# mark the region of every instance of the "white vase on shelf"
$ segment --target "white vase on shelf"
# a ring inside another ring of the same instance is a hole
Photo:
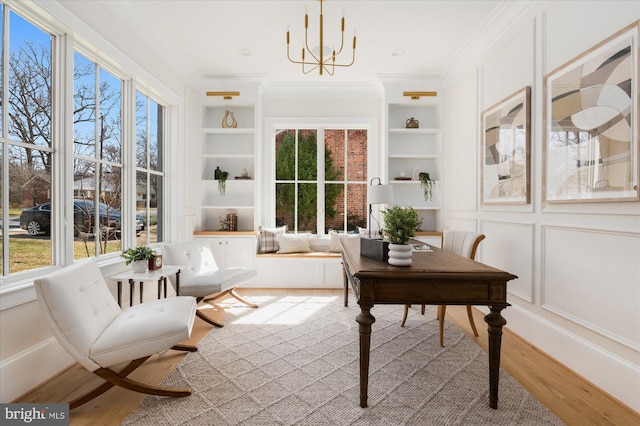
[[[411,265],[412,261],[412,246],[409,244],[389,244],[389,255],[388,264],[395,266],[407,266]]]

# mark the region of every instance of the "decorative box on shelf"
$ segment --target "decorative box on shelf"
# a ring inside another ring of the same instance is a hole
[[[366,257],[384,261],[387,261],[389,257],[388,253],[389,251],[389,242],[381,239],[368,238],[364,237],[360,239],[360,255]]]

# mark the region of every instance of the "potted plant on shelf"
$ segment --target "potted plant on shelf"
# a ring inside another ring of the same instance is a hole
[[[224,171],[219,172],[218,183],[218,188],[221,195],[224,196],[226,193],[226,183],[228,176],[228,172]]]
[[[421,186],[423,190],[424,196],[425,201],[430,201],[432,198],[432,191],[435,185],[435,180],[430,179],[430,174],[422,171],[419,175],[419,179]]]
[[[126,250],[122,252],[121,257],[125,259],[125,265],[132,264],[132,270],[137,273],[146,272],[148,265],[149,260],[154,256],[154,251],[150,247],[146,246],[138,246],[135,248],[131,248]]]
[[[397,206],[393,206],[382,211],[385,231],[389,241],[389,256],[388,263],[395,266],[408,266],[412,263],[411,254],[411,246],[408,242],[410,238],[414,236],[416,231],[423,221],[419,218],[416,210],[409,206],[403,207]]]

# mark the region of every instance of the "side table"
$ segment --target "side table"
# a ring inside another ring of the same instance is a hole
[[[122,307],[122,284],[126,279],[129,283],[130,297],[130,306],[133,306],[133,294],[135,282],[139,282],[139,302],[142,303],[143,295],[143,286],[145,281],[157,281],[158,287],[158,300],[161,296],[161,290],[163,290],[165,299],[167,295],[167,278],[174,273],[176,277],[176,287],[179,288],[180,272],[183,266],[177,265],[164,265],[161,269],[140,273],[136,273],[130,270],[110,276],[107,278],[117,281],[118,303]]]

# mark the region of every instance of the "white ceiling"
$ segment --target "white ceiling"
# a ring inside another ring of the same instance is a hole
[[[309,43],[311,47],[319,45],[319,2],[315,0],[283,0],[279,1],[257,0],[131,0],[127,1],[79,0],[60,0],[60,4],[76,15],[91,28],[116,44],[143,43],[149,45],[153,52],[175,66],[177,72],[188,80],[217,75],[266,75],[274,81],[300,81],[321,79],[316,73],[304,76],[299,67],[286,60],[286,30],[290,29],[292,51],[299,56],[304,37],[304,13],[309,13]],[[410,1],[354,0],[326,0],[324,4],[324,44],[331,47],[340,45],[340,17],[345,16],[345,50],[338,58],[338,62],[350,61],[352,35],[358,36],[355,63],[351,68],[337,68],[334,78],[324,75],[322,79],[337,79],[349,81],[370,81],[381,75],[446,75],[455,72],[462,58],[475,55],[530,2],[510,0],[416,0]],[[252,53],[248,56],[242,55],[243,49]],[[399,57],[393,52],[404,52]]]

